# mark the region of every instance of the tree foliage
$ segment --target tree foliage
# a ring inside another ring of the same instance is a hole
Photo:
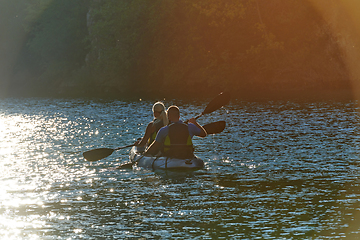
[[[25,75],[25,79],[14,79],[13,85],[18,86],[17,81],[25,82],[23,91],[31,90],[33,94],[40,94],[47,92],[51,94],[58,91],[59,87],[69,84],[69,78],[73,72],[82,67],[85,61],[85,57],[89,49],[88,36],[86,17],[89,4],[87,0],[34,0],[24,5],[27,15],[24,26],[28,33],[27,40],[24,45],[23,50],[18,62],[17,71],[25,71],[30,73]]]
[[[80,96],[86,92],[90,95],[121,97],[125,95],[142,96],[207,96],[221,90],[231,90],[237,95],[287,92],[345,88],[349,87],[347,72],[335,37],[328,25],[306,1],[300,0],[285,1],[273,0],[262,1],[256,0],[131,0],[33,0],[27,7],[27,27],[29,34],[24,50],[19,59],[19,72],[31,66],[32,77],[31,84],[39,82],[48,89],[57,85],[56,90],[70,88],[74,90],[73,95]]]

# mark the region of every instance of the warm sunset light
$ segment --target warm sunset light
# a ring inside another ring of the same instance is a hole
[[[352,84],[352,88],[355,99],[360,99],[360,67],[359,69],[360,56],[360,2],[355,0],[344,0],[340,1],[332,0],[309,0],[313,5],[315,9],[319,12],[331,29],[333,35],[337,42],[342,54],[344,62],[349,73],[349,76]]]
[[[354,97],[358,95],[358,71],[357,64],[359,57],[359,25],[358,2],[354,0],[264,1],[255,0],[223,1],[159,1],[155,4],[150,1],[69,1],[37,0],[27,4],[20,0],[10,2],[6,14],[0,14],[2,18],[9,18],[10,25],[0,26],[5,34],[0,40],[5,52],[0,57],[0,76],[1,96],[98,97],[145,99],[151,97],[210,97],[220,91],[227,90],[240,99],[307,99],[352,98],[351,93],[355,89]],[[71,9],[68,15],[62,13],[66,9]]]
[[[247,239],[360,239],[360,134],[360,64],[360,0],[0,0],[0,240],[25,239],[31,240],[54,239]]]

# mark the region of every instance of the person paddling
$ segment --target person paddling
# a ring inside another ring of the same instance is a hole
[[[153,105],[152,109],[154,118],[148,125],[145,131],[144,135],[136,144],[140,152],[145,150],[145,145],[150,146],[155,139],[156,136],[158,131],[164,126],[168,125],[168,119],[166,110],[165,105],[161,102],[157,102]]]
[[[148,149],[145,152],[146,155],[154,155],[161,151],[162,155],[175,158],[192,158],[194,149],[192,142],[192,136],[206,137],[207,133],[205,129],[200,125],[196,122],[195,118],[189,119],[188,124],[185,123],[180,120],[180,109],[176,106],[170,106],[167,111],[168,120],[170,121],[170,124],[160,129],[155,139]]]

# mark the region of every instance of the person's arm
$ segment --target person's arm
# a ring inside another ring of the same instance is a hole
[[[164,142],[168,132],[166,127],[162,127],[158,132],[156,138],[153,142],[145,152],[145,154],[150,155],[156,155],[161,149],[162,145]]]
[[[154,142],[153,140],[153,142],[145,152],[144,155],[155,155],[159,152],[161,144],[160,142],[159,144],[159,142],[155,140]]]
[[[191,118],[190,120],[189,118],[189,123],[191,123],[195,125],[196,127],[200,129],[200,130],[201,131],[194,135],[201,137],[205,137],[207,136],[207,132],[206,131],[202,126],[197,123],[195,118]]]
[[[140,141],[137,145],[139,147],[144,147],[146,144],[151,135],[155,130],[154,124],[153,123],[149,123],[145,131],[144,135]]]

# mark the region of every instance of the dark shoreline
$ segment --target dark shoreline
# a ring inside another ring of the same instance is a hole
[[[258,102],[277,101],[313,102],[332,101],[353,101],[357,100],[354,91],[350,89],[343,89],[341,90],[311,90],[306,91],[302,90],[282,91],[258,91],[252,90],[240,92],[230,92],[233,100],[240,101]],[[80,93],[72,92],[52,94],[10,94],[6,96],[0,96],[0,99],[11,98],[42,98],[65,99],[86,99],[109,100],[113,100],[136,101],[140,100],[149,101],[154,101],[176,99],[186,101],[208,101],[222,91],[212,91],[205,94],[189,94],[190,96],[183,94],[173,94],[169,93],[165,94],[157,93],[138,93],[130,94],[109,92],[92,94],[86,93]]]

